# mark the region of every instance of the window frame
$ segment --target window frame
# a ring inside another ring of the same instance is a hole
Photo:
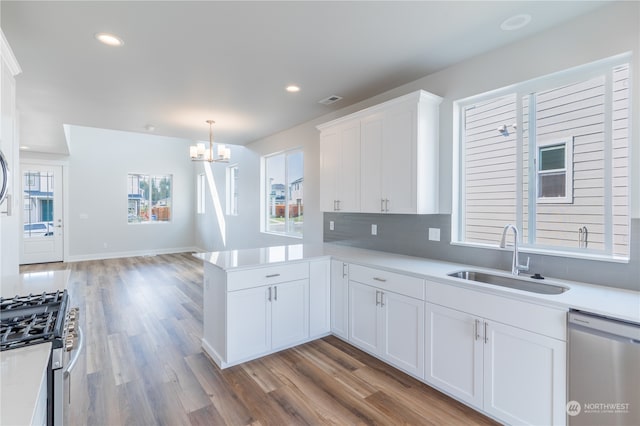
[[[237,198],[234,203],[234,192],[238,193],[238,183],[235,176],[234,171],[235,169],[239,174],[239,165],[240,164],[237,163],[227,166],[225,173],[226,183],[226,215],[231,216],[239,216],[239,210],[238,202]]]
[[[196,183],[196,212],[198,215],[202,215],[206,214],[206,178],[204,173],[197,174]]]
[[[129,218],[127,214],[127,225],[137,225],[160,224],[168,224],[173,222],[173,216],[174,210],[173,206],[174,194],[174,173],[158,174],[147,173],[127,172],[127,212],[129,212],[129,204],[131,200],[129,190],[129,180],[131,176],[145,177],[147,179],[150,190],[153,185],[152,181],[155,179],[169,178],[170,183],[169,198],[170,201],[169,206],[169,220],[151,220],[151,213],[148,219],[139,221],[129,221]],[[149,209],[153,209],[153,191],[149,190],[148,198],[144,198],[149,202]]]
[[[542,204],[573,204],[573,189],[574,185],[573,172],[573,137],[538,141],[536,147],[536,157],[535,161],[536,179],[536,202]],[[540,196],[540,180],[541,176],[557,174],[564,173],[565,187],[565,196],[545,197]],[[541,170],[541,150],[564,145],[564,167],[560,169]]]
[[[451,239],[449,244],[470,247],[499,249],[497,245],[475,242],[467,242],[462,239],[465,234],[464,221],[465,202],[464,197],[466,190],[463,177],[465,168],[464,137],[464,127],[465,109],[474,104],[503,96],[514,94],[518,103],[526,96],[566,85],[572,84],[581,79],[585,80],[604,75],[607,77],[605,84],[610,88],[614,68],[628,64],[630,80],[634,74],[634,62],[630,51],[621,54],[556,72],[465,98],[453,101],[453,139]],[[588,251],[566,247],[554,247],[531,244],[521,241],[521,252],[620,263],[629,263],[630,252],[625,256],[614,255],[610,247],[604,252]],[[633,160],[632,151],[632,140],[629,136],[629,151],[628,162],[629,172],[626,179],[628,197],[627,218],[630,223],[632,213],[632,194],[638,189],[633,186],[631,165]],[[537,202],[537,170],[533,182],[529,182],[529,199],[536,202],[529,204],[529,217],[534,213]],[[605,159],[610,160],[612,127],[608,122],[605,126]],[[523,116],[521,108],[517,112],[517,132],[519,140],[522,140]],[[518,202],[516,225],[521,231],[523,222],[522,202]],[[605,212],[604,226],[608,229],[612,229],[612,214],[610,210]],[[609,92],[604,94],[607,100],[605,114],[612,118],[612,109]],[[517,167],[517,185],[522,188],[523,172],[522,167]],[[607,167],[605,172],[607,188],[611,186],[611,167]],[[629,130],[633,128],[633,107],[630,101]],[[611,206],[612,195],[610,191],[605,194],[605,205]],[[534,148],[537,153],[537,145],[532,146],[530,141],[529,156]],[[518,147],[518,158],[522,158],[522,147]],[[529,96],[530,106],[535,100],[535,96]],[[529,236],[535,238],[535,229]],[[532,199],[531,191],[536,191]],[[629,95],[633,93],[630,86]]]
[[[261,156],[261,186],[260,197],[261,201],[260,214],[260,231],[266,234],[282,236],[299,239],[305,238],[303,229],[300,234],[291,232],[289,222],[290,221],[289,214],[290,192],[287,187],[287,183],[289,180],[289,173],[288,156],[299,153],[302,155],[302,177],[304,180],[304,150],[301,146]],[[285,172],[284,176],[285,188],[285,232],[278,232],[270,230],[268,226],[269,214],[267,204],[271,191],[269,187],[270,182],[266,175],[268,174],[267,163],[268,159],[284,154]],[[304,196],[303,201],[302,205],[304,205]]]

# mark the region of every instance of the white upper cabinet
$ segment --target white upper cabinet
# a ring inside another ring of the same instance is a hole
[[[425,214],[438,213],[438,109],[442,98],[420,90],[319,126],[321,133],[321,210],[334,211],[376,213]],[[350,164],[349,173],[357,169],[359,177],[344,173],[345,157]],[[345,140],[350,141],[348,155],[345,155]],[[358,141],[353,140],[358,128]],[[353,149],[357,144],[359,151],[354,153]],[[360,200],[352,201],[353,195]],[[347,137],[345,129],[351,130]]]
[[[347,122],[342,125],[332,127],[321,133],[320,144],[321,207],[322,211],[360,212],[360,198],[359,194],[360,180],[360,125],[356,122]]]

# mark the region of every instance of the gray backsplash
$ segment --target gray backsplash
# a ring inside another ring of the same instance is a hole
[[[511,270],[511,252],[459,246],[450,244],[451,226],[451,215],[408,215],[345,213],[323,213],[324,241],[375,250],[505,270]],[[620,263],[531,254],[527,254],[531,259],[531,273],[536,272],[552,277],[640,291],[640,219],[633,219],[631,226],[631,259],[629,263]],[[427,229],[430,228],[440,228],[441,234],[440,241],[429,241]],[[371,235],[371,224],[377,224],[378,235]],[[335,228],[332,232],[329,227],[329,221],[334,221]]]

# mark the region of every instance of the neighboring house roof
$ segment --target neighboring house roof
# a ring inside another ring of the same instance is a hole
[[[26,190],[23,192],[31,197],[53,197],[53,192],[47,192],[32,190]]]

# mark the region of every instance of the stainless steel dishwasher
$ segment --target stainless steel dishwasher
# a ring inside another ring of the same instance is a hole
[[[625,322],[573,310],[568,317],[568,391],[567,416],[569,425],[592,425],[596,426],[619,425],[640,426],[640,324]]]

